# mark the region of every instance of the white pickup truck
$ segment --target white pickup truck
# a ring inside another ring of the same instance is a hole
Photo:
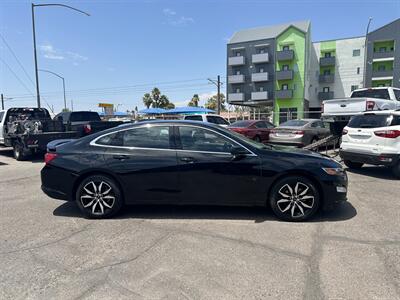
[[[323,101],[322,111],[322,119],[327,122],[331,122],[331,130],[334,134],[338,134],[344,127],[347,124],[351,117],[361,112],[379,110],[393,110],[400,109],[400,89],[391,87],[376,87],[372,88],[367,88],[354,90],[349,98],[334,99]]]

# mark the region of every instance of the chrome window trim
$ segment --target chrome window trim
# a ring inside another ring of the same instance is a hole
[[[101,135],[94,139],[89,143],[90,146],[110,148],[124,149],[135,150],[145,150],[168,151],[186,152],[201,153],[218,154],[227,155],[231,155],[231,153],[227,152],[199,151],[195,150],[174,149],[158,148],[135,147],[119,146],[105,145],[101,145],[96,143],[97,140],[108,135],[133,129],[147,127],[169,127],[180,126],[193,127],[211,131],[231,141],[247,150],[250,153],[245,156],[252,156],[257,157],[257,155],[252,151],[245,146],[231,138],[212,129],[200,126],[189,124],[175,125],[177,124],[170,124],[166,125],[162,124],[144,124],[138,126],[127,128],[120,129],[120,130]]]

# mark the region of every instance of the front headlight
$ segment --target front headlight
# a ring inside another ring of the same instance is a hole
[[[344,170],[341,168],[322,168],[322,170],[324,170],[327,174],[335,176],[335,175],[338,176],[342,176],[344,174]]]

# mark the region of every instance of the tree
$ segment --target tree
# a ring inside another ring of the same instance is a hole
[[[150,94],[149,93],[145,93],[143,97],[143,102],[146,107],[148,108],[146,109],[149,109],[153,102],[153,100]]]
[[[217,95],[214,95],[208,99],[205,105],[206,108],[211,109],[216,111],[217,109],[217,103],[218,103],[217,99]],[[226,111],[225,102],[225,96],[222,92],[220,95],[221,105],[221,111]]]
[[[189,101],[188,106],[194,107],[198,107],[199,102],[200,100],[198,94],[194,94],[191,100]]]

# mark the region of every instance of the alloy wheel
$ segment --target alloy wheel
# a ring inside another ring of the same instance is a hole
[[[94,215],[104,215],[108,210],[112,209],[115,203],[115,195],[113,190],[111,186],[107,183],[103,181],[95,182],[97,181],[91,181],[83,186],[80,198],[80,201],[84,209],[89,210]]]
[[[302,182],[297,182],[294,184],[286,184],[281,187],[278,192],[280,198],[276,202],[278,208],[282,213],[290,215],[293,218],[297,218],[305,216],[307,213],[313,209],[315,200],[315,196],[313,190],[306,184]]]

